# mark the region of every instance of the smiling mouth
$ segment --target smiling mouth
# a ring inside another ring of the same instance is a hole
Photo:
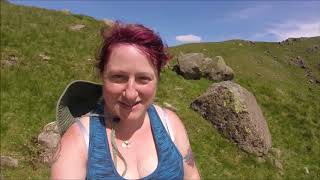
[[[123,107],[127,109],[132,109],[133,108],[140,103],[142,102],[140,101],[138,101],[132,104],[130,104],[123,102],[119,101],[119,104]]]

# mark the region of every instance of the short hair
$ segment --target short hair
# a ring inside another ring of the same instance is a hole
[[[168,50],[168,46],[165,44],[157,33],[141,24],[127,24],[117,21],[113,23],[111,28],[102,30],[101,33],[103,40],[97,56],[97,67],[100,73],[103,73],[105,64],[107,63],[112,50],[116,45],[123,44],[128,44],[136,46],[140,50],[144,53],[154,66],[156,68],[158,77],[160,76],[160,71],[169,60],[170,58]]]

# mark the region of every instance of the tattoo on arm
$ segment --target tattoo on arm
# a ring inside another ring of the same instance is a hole
[[[190,166],[194,167],[195,164],[192,153],[190,146],[186,155],[185,155],[183,159],[185,163],[186,163]]]

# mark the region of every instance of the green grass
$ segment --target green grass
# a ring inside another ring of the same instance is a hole
[[[320,80],[320,71],[315,67],[319,64],[320,50],[308,54],[306,49],[315,45],[320,45],[320,38],[311,38],[289,45],[280,45],[276,43],[257,42],[253,45],[245,41],[235,40],[216,43],[203,43],[183,45],[169,48],[171,52],[175,57],[171,64],[175,64],[176,56],[181,52],[201,52],[209,57],[222,56],[235,73],[235,81],[250,91],[255,95],[267,121],[271,133],[273,147],[280,149],[282,154],[279,160],[283,163],[283,170],[277,169],[273,164],[273,157],[266,158],[264,163],[259,162],[255,156],[243,152],[235,145],[222,136],[213,128],[211,124],[190,108],[190,103],[197,97],[203,93],[212,82],[205,79],[197,80],[186,80],[179,76],[169,68],[165,69],[161,77],[156,99],[157,103],[170,103],[178,109],[177,113],[184,123],[188,132],[197,165],[203,179],[320,179],[320,121],[319,117],[320,107],[320,86],[308,83],[304,70],[300,68],[288,65],[288,59],[299,56],[303,57],[315,76]],[[17,57],[17,64],[12,67],[1,66],[1,154],[12,156],[20,160],[20,165],[17,169],[7,168],[0,171],[5,179],[47,179],[49,175],[49,167],[39,163],[39,149],[34,140],[44,125],[54,120],[56,102],[66,85],[72,80],[79,79],[99,81],[96,71],[93,67],[95,53],[99,43],[99,31],[102,24],[91,17],[80,15],[68,15],[62,12],[14,5],[1,1],[1,63],[11,56]],[[67,26],[84,23],[85,28],[79,31],[70,31]],[[40,52],[50,57],[49,61],[43,61],[39,56]],[[309,174],[305,173],[305,168],[309,169]]]

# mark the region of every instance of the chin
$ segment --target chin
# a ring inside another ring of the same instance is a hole
[[[144,117],[145,113],[146,113],[147,109],[149,106],[141,105],[143,104],[139,104],[133,107],[127,108],[129,107],[124,107],[120,105],[117,105],[115,108],[115,115],[119,117],[120,119],[135,120],[139,119],[140,118]]]

